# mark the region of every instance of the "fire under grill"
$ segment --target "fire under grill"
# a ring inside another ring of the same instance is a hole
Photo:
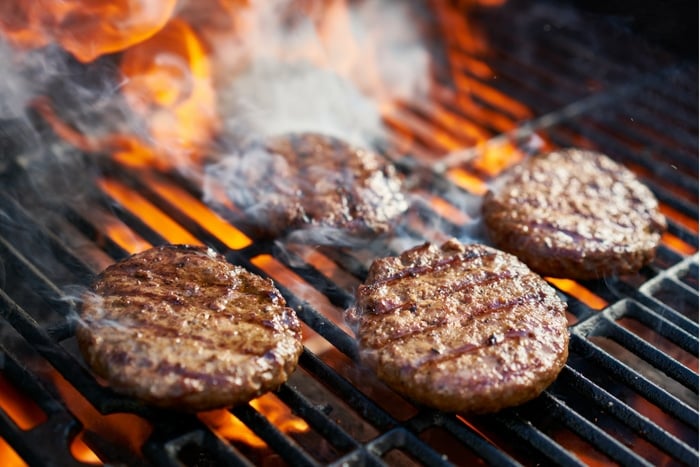
[[[54,203],[42,197],[21,159],[26,149],[11,136],[27,130],[20,121],[2,121],[0,149],[10,155],[0,167],[0,427],[0,457],[5,465],[73,465],[106,463],[120,465],[611,465],[698,465],[698,67],[615,21],[557,4],[516,1],[496,7],[460,8],[455,4],[434,1],[420,13],[433,51],[434,84],[424,98],[399,103],[382,114],[389,135],[378,144],[383,155],[393,161],[408,181],[416,200],[401,223],[401,241],[346,247],[288,244],[257,238],[238,209],[224,198],[215,207],[203,203],[201,187],[195,178],[167,169],[136,167],[84,152],[84,175],[73,175],[69,184],[81,185],[80,196]],[[371,258],[400,252],[403,245],[478,234],[478,200],[497,173],[534,151],[569,146],[585,147],[604,152],[633,170],[658,198],[669,225],[654,262],[634,275],[584,282],[547,278],[567,301],[571,336],[569,361],[555,383],[534,401],[492,415],[472,416],[440,412],[417,405],[390,390],[358,364],[356,342],[343,321],[343,311],[353,303],[353,291],[365,277]],[[304,323],[305,348],[296,371],[278,390],[243,406],[201,414],[184,414],[157,409],[112,392],[87,370],[74,339],[75,293],[106,266],[148,246],[168,243],[206,244],[251,271],[272,279]]]

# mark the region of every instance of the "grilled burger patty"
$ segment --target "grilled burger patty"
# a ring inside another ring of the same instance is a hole
[[[231,264],[211,249],[178,245],[155,247],[108,267],[101,273],[84,299],[76,333],[80,348],[89,365],[116,391],[139,398],[158,406],[193,411],[205,410],[243,403],[282,384],[294,370],[302,348],[300,323],[272,282]]]
[[[577,279],[594,279],[609,275],[632,273],[652,261],[666,224],[653,193],[637,179],[631,171],[602,154],[578,149],[565,149],[529,158],[505,171],[498,182],[498,186],[485,195],[482,209],[485,226],[494,245],[517,256],[534,270],[544,275]]]
[[[552,383],[567,360],[569,336],[565,314],[566,305],[549,285],[512,255],[478,244],[464,245],[453,239],[438,247],[428,243],[403,252],[400,256],[378,259],[371,265],[367,279],[357,290],[355,308],[349,311],[349,322],[356,330],[362,361],[392,388],[419,402],[445,411],[492,412],[530,400]]]
[[[352,146],[334,137],[311,133],[300,133],[274,137],[260,143],[250,145],[239,158],[228,157],[206,171],[209,178],[225,182],[229,197],[246,211],[247,216],[263,234],[277,236],[293,230],[313,228],[325,228],[338,229],[353,235],[384,233],[390,229],[395,219],[408,208],[408,204],[401,190],[402,183],[394,168],[374,152]]]

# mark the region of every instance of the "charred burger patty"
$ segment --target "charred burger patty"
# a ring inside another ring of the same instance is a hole
[[[239,155],[226,158],[207,168],[207,181],[224,185],[229,197],[246,212],[247,217],[261,233],[270,236],[279,236],[294,230],[335,229],[351,235],[366,235],[383,233],[389,230],[398,216],[407,209],[408,204],[401,189],[402,183],[393,166],[372,151],[354,147],[334,137],[311,133],[299,133],[275,137],[250,145]]]
[[[533,399],[553,381],[567,360],[569,338],[565,313],[566,305],[549,285],[514,256],[483,245],[464,245],[453,239],[439,246],[427,243],[406,251],[397,257],[386,257],[372,262],[366,282],[357,289],[355,309],[349,310],[349,321],[356,329],[362,361],[392,388],[419,402],[445,411],[492,412]]]
[[[652,260],[666,225],[665,219],[652,192],[638,180],[632,172],[603,154],[577,149],[566,149],[528,158],[503,173],[494,189],[486,194],[483,204],[483,216],[490,238],[494,245],[517,256],[534,270],[544,275],[587,280],[617,274],[633,273]]]
[[[158,406],[193,411],[210,409],[243,403],[282,384],[294,370],[302,348],[300,323],[272,282],[231,264],[225,258],[206,248],[168,245],[154,248],[132,256],[103,270],[85,297],[76,332],[79,346],[89,365],[117,391],[141,399]]]

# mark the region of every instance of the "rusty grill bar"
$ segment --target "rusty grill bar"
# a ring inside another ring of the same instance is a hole
[[[467,417],[418,407],[396,395],[356,367],[357,348],[338,316],[352,303],[352,286],[364,278],[372,248],[282,248],[271,240],[233,246],[202,222],[195,209],[157,189],[172,186],[195,201],[202,197],[194,182],[172,173],[145,172],[101,162],[101,178],[125,187],[164,213],[189,236],[224,253],[230,261],[273,280],[306,325],[319,350],[304,349],[297,372],[274,395],[309,427],[308,432],[286,433],[253,406],[245,405],[229,410],[267,445],[259,449],[224,439],[196,416],[166,412],[116,394],[96,381],[77,354],[71,318],[75,305],[70,286],[87,284],[99,269],[95,263],[121,260],[129,253],[95,221],[94,212],[102,212],[151,245],[173,242],[100,185],[88,201],[59,207],[59,214],[47,221],[32,208],[0,189],[0,391],[12,390],[38,414],[29,428],[0,405],[0,454],[5,443],[29,465],[81,465],[70,452],[77,433],[104,462],[133,465],[278,465],[444,465],[485,463],[495,465],[698,465],[698,182],[698,68],[619,30],[616,25],[585,22],[581,29],[557,26],[558,7],[533,11],[527,2],[514,2],[512,6],[487,10],[473,18],[476,25],[504,24],[512,15],[529,18],[521,28],[488,28],[489,54],[466,50],[457,37],[447,41],[440,78],[442,89],[431,103],[407,103],[387,119],[391,141],[383,149],[420,191],[440,199],[449,209],[445,211],[426,201],[412,208],[404,227],[406,236],[417,240],[441,238],[463,232],[465,221],[449,214],[478,203],[479,189],[493,177],[480,163],[493,147],[513,146],[520,155],[530,153],[533,137],[548,147],[582,146],[608,153],[635,171],[660,199],[670,225],[655,262],[636,275],[576,284],[552,281],[569,303],[571,337],[570,358],[558,380],[535,401],[494,415]],[[119,434],[104,428],[114,422],[111,414],[129,414],[146,420],[152,429],[142,446],[126,447]],[[55,380],[64,379],[78,398],[95,408],[99,421],[86,427]],[[445,2],[435,2],[434,30],[440,36],[458,18]],[[1,174],[3,186],[32,188],[21,167]],[[226,221],[251,237],[240,214],[221,206]],[[607,37],[622,37],[600,50],[587,49],[592,37]],[[479,64],[488,65],[494,76],[482,74]],[[488,141],[472,146],[484,135]]]

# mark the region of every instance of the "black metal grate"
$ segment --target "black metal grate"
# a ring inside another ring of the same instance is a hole
[[[310,331],[298,370],[274,396],[308,425],[308,430],[286,433],[254,406],[244,405],[229,411],[267,444],[262,449],[224,439],[197,416],[161,411],[114,393],[93,378],[76,350],[71,317],[75,311],[71,290],[88,283],[100,268],[129,254],[116,237],[107,233],[101,219],[120,223],[129,234],[155,245],[174,240],[97,185],[90,198],[47,208],[10,196],[32,188],[22,169],[12,172],[14,191],[0,189],[0,381],[14,388],[43,414],[31,427],[22,429],[7,409],[0,408],[0,437],[29,465],[78,465],[70,450],[77,433],[103,461],[116,464],[199,465],[452,465],[579,465],[616,462],[625,465],[698,465],[698,139],[698,68],[642,42],[616,24],[583,20],[561,22],[574,13],[564,7],[518,2],[478,12],[470,24],[488,36],[488,51],[468,49],[446,31],[465,18],[446,2],[434,2],[434,32],[446,40],[445,64],[435,102],[407,104],[386,120],[393,131],[386,152],[406,175],[420,199],[402,226],[403,241],[355,248],[314,248],[263,241],[232,247],[183,198],[200,199],[199,187],[175,174],[138,171],[114,165],[102,165],[101,178],[125,187],[165,214],[193,238],[226,254],[230,261],[273,279]],[[353,302],[352,289],[365,276],[369,258],[399,250],[402,244],[469,233],[479,190],[459,176],[466,172],[484,184],[493,176],[481,164],[492,148],[513,146],[516,155],[530,152],[533,140],[552,147],[583,146],[606,152],[635,171],[660,199],[670,224],[656,261],[635,275],[577,284],[554,282],[569,303],[571,327],[570,359],[557,381],[535,401],[490,416],[465,417],[420,407],[395,394],[354,363],[357,359],[356,343],[342,323],[342,311]],[[119,423],[109,414],[128,414],[144,420],[150,431],[142,445],[132,446],[108,426]],[[84,420],[72,397],[86,401],[97,412],[99,422]],[[227,221],[249,234],[238,214],[219,206]],[[475,132],[465,130],[465,123],[477,127],[486,144],[477,144]],[[438,198],[451,209],[439,210],[429,197]],[[168,195],[158,187],[177,187],[177,196]],[[449,214],[459,210],[468,220]]]

